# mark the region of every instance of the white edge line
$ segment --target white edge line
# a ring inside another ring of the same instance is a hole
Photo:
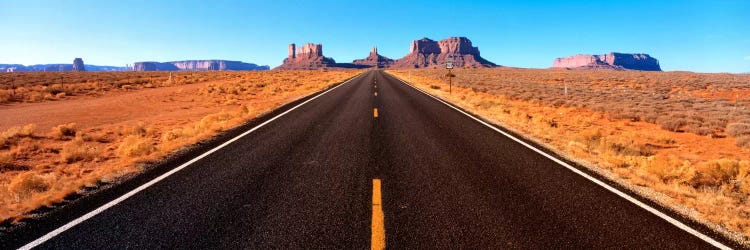
[[[71,221],[64,225],[25,245],[18,249],[26,250],[38,246],[54,237],[110,208],[142,191],[151,186],[177,172],[232,143],[279,118],[313,100],[363,75],[365,73],[360,73],[360,74],[299,104],[284,112],[278,115],[229,140],[218,146],[165,173],[119,197],[76,219]]]
[[[475,117],[431,94],[426,92],[399,78],[394,77],[409,86],[463,114],[480,123],[540,154],[565,167],[575,173],[587,179],[612,192],[623,198],[648,211],[675,226],[691,234],[720,249],[733,249],[698,231],[650,206],[625,193],[605,183],[553,156],[521,140],[506,132],[501,130],[496,127],[489,124],[482,120]]]

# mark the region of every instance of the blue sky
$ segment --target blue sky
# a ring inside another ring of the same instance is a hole
[[[325,55],[343,63],[366,57],[372,46],[378,46],[380,54],[397,59],[407,54],[411,40],[427,37],[438,40],[452,36],[466,36],[479,48],[483,57],[500,65],[539,68],[550,67],[554,58],[582,53],[630,52],[647,53],[659,59],[663,70],[686,70],[702,72],[750,72],[750,1],[636,1],[442,1],[190,1],[147,1],[143,0],[99,1],[37,1],[0,0],[0,63],[38,64],[43,63],[71,63],[74,57],[82,57],[87,64],[106,65],[123,65],[138,61],[165,61],[191,59],[226,59],[278,66],[286,55],[288,43],[322,43]]]

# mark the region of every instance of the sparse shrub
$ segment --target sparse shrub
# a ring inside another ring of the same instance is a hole
[[[90,161],[94,159],[98,154],[96,148],[85,146],[84,140],[80,137],[76,137],[75,139],[63,145],[60,155],[65,162],[70,163],[81,161]]]
[[[717,187],[723,184],[729,183],[732,180],[739,174],[739,165],[738,161],[729,159],[721,159],[718,160],[700,163],[695,167],[696,171],[696,175],[692,178],[691,182],[694,187],[709,186]]]
[[[680,118],[674,119],[675,118],[670,118],[668,119],[661,119],[656,122],[661,126],[662,130],[663,129],[674,132],[680,132],[682,127],[686,125],[687,123],[684,119]]]
[[[40,92],[33,92],[29,94],[28,99],[29,101],[34,102],[41,102],[41,101],[45,100],[44,94],[43,94]]]
[[[247,105],[242,105],[239,109],[239,111],[238,111],[241,116],[245,116],[250,114],[251,112],[251,108]]]
[[[116,152],[120,157],[124,158],[128,158],[148,155],[155,151],[155,148],[152,142],[146,138],[141,137],[136,135],[129,135],[121,142]]]
[[[0,149],[9,147],[16,144],[21,138],[33,136],[36,126],[33,124],[29,124],[22,127],[12,127],[5,131],[0,134]]]
[[[692,164],[687,160],[682,160],[674,156],[655,155],[647,157],[643,163],[643,167],[645,171],[659,178],[662,182],[667,183],[674,181],[687,181],[693,178],[695,174],[692,170]]]
[[[75,123],[71,123],[67,124],[62,124],[52,128],[53,133],[53,137],[61,140],[76,135],[77,128],[77,124]]]
[[[746,160],[744,160],[739,162],[739,172],[737,178],[740,181],[739,186],[740,191],[745,194],[750,194],[750,161]]]
[[[644,121],[650,123],[656,123],[659,117],[658,115],[654,114],[648,114],[643,117],[643,119]]]
[[[746,135],[750,135],[750,124],[746,123],[733,123],[728,125],[726,130],[727,134],[734,137],[738,137]]]
[[[498,105],[499,104],[495,102],[490,100],[481,100],[475,104],[476,107],[482,109],[490,109]]]
[[[145,125],[146,124],[142,122],[138,122],[136,125],[129,127],[123,127],[120,133],[122,135],[126,135],[124,136],[130,135],[145,136],[149,133]]]
[[[33,135],[36,131],[36,125],[34,124],[26,124],[28,125],[23,126],[20,131],[19,134],[20,136],[25,137],[32,137]]]
[[[430,88],[433,89],[438,90],[442,88],[438,85],[430,85]]]
[[[0,169],[5,167],[9,167],[13,165],[14,159],[15,161],[13,154],[12,154],[9,152],[0,152]]]
[[[590,128],[584,130],[580,132],[580,136],[583,141],[594,141],[598,142],[602,137],[602,134],[600,129],[594,128]]]
[[[750,149],[750,135],[744,135],[746,136],[741,136],[736,138],[736,142],[735,142],[737,146],[745,148]]]
[[[703,136],[707,135],[712,134],[712,130],[706,127],[701,127],[700,125],[696,124],[691,124],[687,126],[685,130],[687,132],[692,133]]]
[[[224,130],[227,126],[227,121],[234,119],[234,117],[231,113],[227,112],[220,112],[220,113],[208,115],[202,118],[200,122],[196,125],[196,129],[200,131],[206,131],[206,132],[210,131],[217,132]]]
[[[619,112],[616,112],[611,115],[612,118],[615,119],[629,120],[633,122],[636,122],[641,120],[640,116],[637,113],[629,111],[623,111]]]
[[[50,186],[46,179],[38,175],[38,173],[30,171],[30,172],[21,173],[12,179],[8,186],[8,190],[18,199],[25,199],[29,197],[34,193],[47,191]]]
[[[162,142],[166,142],[175,140],[181,137],[182,135],[183,134],[181,129],[172,129],[162,134],[161,139]]]
[[[8,90],[0,90],[0,103],[7,103],[11,101],[13,96],[12,97],[12,92]]]

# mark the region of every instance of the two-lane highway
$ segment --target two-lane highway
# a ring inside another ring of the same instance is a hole
[[[54,236],[38,242],[40,247],[57,249],[146,248],[201,249],[207,248],[254,249],[279,248],[283,249],[312,248],[364,249],[379,245],[380,240],[390,249],[518,248],[625,248],[692,249],[713,248],[708,243],[543,156],[380,71],[370,71],[293,110],[103,211]]]

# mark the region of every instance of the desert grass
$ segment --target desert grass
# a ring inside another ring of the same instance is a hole
[[[750,152],[749,143],[750,96],[740,94],[750,89],[750,75],[702,74],[683,72],[664,72],[545,70],[497,68],[493,69],[456,69],[452,94],[448,94],[445,70],[426,69],[418,70],[392,70],[388,72],[413,83],[417,87],[448,100],[472,112],[524,135],[569,158],[596,169],[601,169],[608,175],[637,187],[645,187],[667,196],[665,203],[688,208],[698,212],[697,219],[710,221],[735,232],[750,236]]]
[[[198,118],[184,121],[183,117],[173,116],[167,120],[161,119],[154,123],[124,117],[120,123],[93,127],[75,120],[63,121],[45,131],[40,131],[34,124],[17,124],[0,133],[0,221],[17,221],[31,215],[31,211],[44,206],[52,206],[64,201],[66,196],[80,191],[85,187],[112,182],[121,177],[141,171],[147,166],[196,143],[210,138],[270,111],[284,104],[333,85],[357,74],[362,71],[268,71],[264,72],[201,72],[173,73],[172,82],[167,81],[169,72],[123,73],[86,73],[66,75],[66,79],[79,76],[80,87],[67,82],[65,89],[71,92],[58,101],[84,94],[90,86],[92,92],[103,90],[94,87],[100,83],[108,94],[90,95],[99,98],[105,98],[123,91],[125,84],[133,87],[126,91],[138,91],[175,84],[206,83],[203,87],[187,96],[188,100],[175,100],[170,96],[163,100],[155,100],[154,103],[173,102],[190,103],[191,107],[202,107],[210,112]],[[12,102],[33,102],[25,97],[35,92],[29,90],[51,88],[57,76],[46,73],[16,74],[16,83],[24,81],[26,85],[17,85],[15,98]],[[117,88],[111,87],[113,83],[122,83]],[[15,106],[11,103],[6,112]],[[0,79],[8,76],[0,73]],[[19,99],[18,92],[25,93]],[[42,102],[32,105],[46,105]],[[26,90],[18,91],[23,86]]]
[[[91,96],[98,97],[112,93],[127,92],[143,89],[185,85],[197,83],[217,81],[230,81],[247,77],[247,72],[217,71],[210,71],[206,72],[32,72],[0,73],[0,103],[21,103],[53,101],[63,100],[85,96]],[[298,80],[291,77],[290,80]]]

